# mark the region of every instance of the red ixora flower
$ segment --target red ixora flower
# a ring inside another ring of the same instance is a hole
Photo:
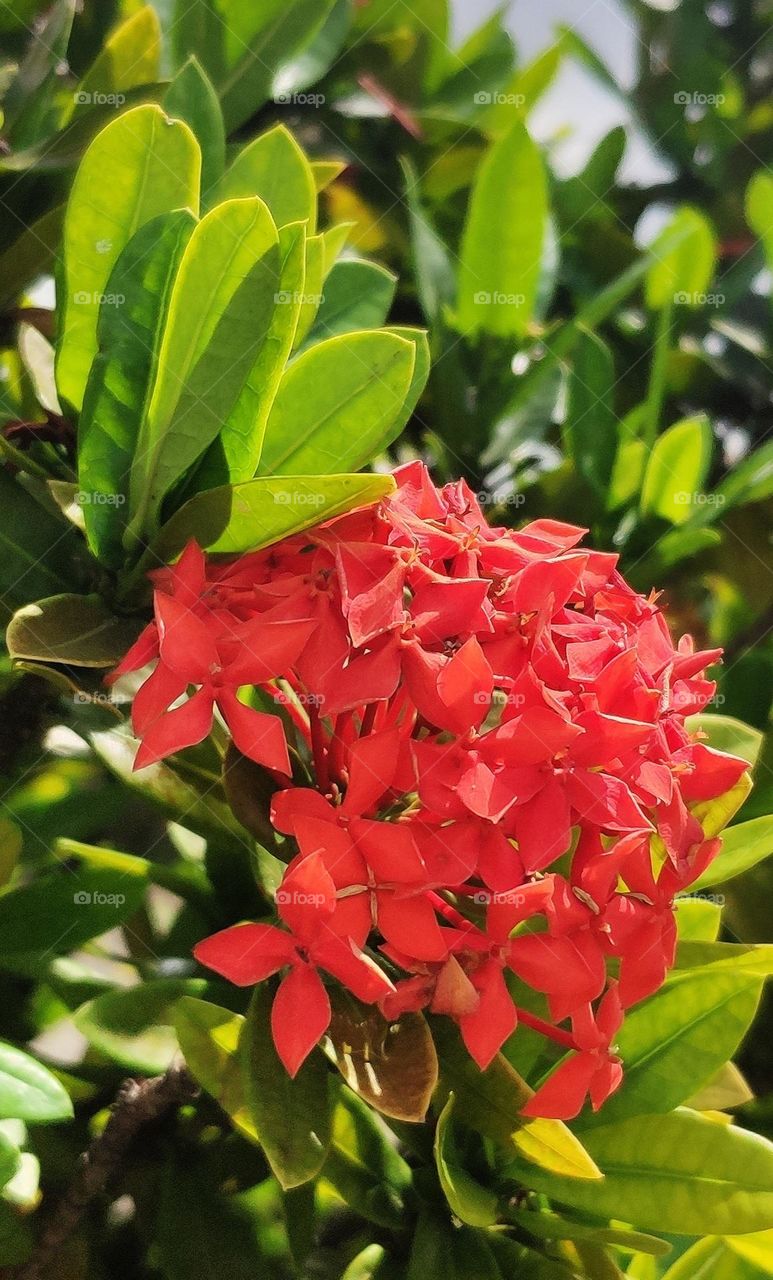
[[[613,1044],[625,1010],[660,986],[675,956],[675,898],[703,873],[720,844],[705,837],[696,809],[733,788],[747,768],[743,760],[714,751],[689,730],[685,718],[704,707],[715,690],[704,669],[719,658],[718,650],[695,653],[688,637],[675,645],[655,599],[639,595],[621,577],[614,556],[581,547],[584,530],[552,520],[537,520],[518,531],[491,527],[465,482],[435,488],[424,465],[412,463],[396,471],[397,490],[386,500],[232,561],[210,561],[191,543],[175,565],[155,573],[155,617],[111,678],[155,664],[136,695],[133,712],[138,769],[204,739],[219,715],[240,751],[268,770],[276,786],[270,815],[289,858],[276,901],[279,922],[239,923],[201,942],[194,951],[199,961],[240,986],[280,977],[271,1017],[277,1052],[293,1076],[329,1027],[331,980],[391,1018],[422,1009],[456,1019],[469,1052],[483,1070],[520,1024],[538,1030],[568,1051],[524,1108],[526,1114],[570,1119],[589,1097],[594,1109],[618,1086],[623,1072]],[[517,1006],[515,992],[525,982],[545,1005],[539,1016]],[[266,704],[281,703],[281,720]]]

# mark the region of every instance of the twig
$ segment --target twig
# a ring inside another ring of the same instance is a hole
[[[55,1261],[60,1250],[78,1227],[92,1202],[103,1193],[120,1167],[129,1148],[140,1130],[162,1118],[170,1109],[192,1099],[198,1088],[183,1065],[173,1065],[164,1075],[141,1081],[130,1079],[123,1083],[112,1106],[112,1113],[106,1126],[80,1158],[77,1170],[69,1186],[54,1209],[30,1259],[16,1268],[4,1269],[3,1274],[11,1280],[42,1280]]]

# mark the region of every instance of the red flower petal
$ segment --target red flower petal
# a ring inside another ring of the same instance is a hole
[[[275,973],[283,966],[293,961],[296,955],[295,943],[289,935],[271,925],[261,924],[241,924],[223,930],[207,938],[195,946],[193,953],[198,962],[213,970],[238,986],[247,986],[260,982]]]
[[[294,1078],[311,1051],[317,1045],[329,1026],[331,1014],[330,1002],[324,986],[315,969],[304,963],[293,968],[283,980],[273,1002],[271,1014],[272,1033],[277,1052],[289,1075]]]

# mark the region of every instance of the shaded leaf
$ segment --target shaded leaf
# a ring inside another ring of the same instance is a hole
[[[331,999],[333,1012],[328,1033],[333,1059],[346,1082],[353,1091],[383,1114],[399,1120],[418,1122],[424,1120],[437,1080],[437,1054],[425,1020],[420,1014],[409,1013],[389,1024],[377,1009],[362,1005],[344,993],[332,992]]]

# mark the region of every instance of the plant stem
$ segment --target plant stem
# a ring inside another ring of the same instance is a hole
[[[519,1022],[559,1044],[571,1049],[577,1049],[575,1041],[569,1032],[553,1026],[542,1019],[517,1006],[516,1010]]]

